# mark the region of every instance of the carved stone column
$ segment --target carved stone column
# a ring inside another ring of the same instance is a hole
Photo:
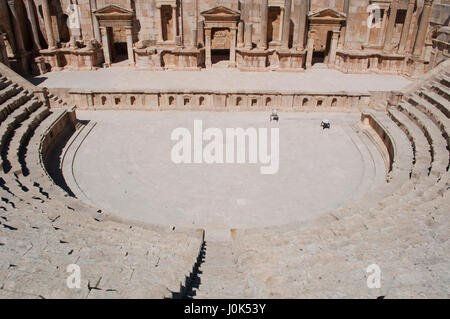
[[[237,41],[237,47],[239,48],[243,47],[244,43],[244,22],[242,21],[241,20],[238,24]]]
[[[109,42],[107,28],[105,27],[100,27],[101,32],[102,36],[103,51],[104,55],[105,64],[109,66],[109,64],[110,66],[112,61],[111,58],[111,51],[109,46],[110,44]]]
[[[241,0],[241,19],[246,23],[251,22],[249,21],[250,15],[250,0]]]
[[[409,0],[409,2],[405,19],[404,24],[402,30],[399,47],[399,51],[400,53],[404,53],[410,29],[411,22],[415,4],[415,0]]]
[[[205,28],[205,64],[206,68],[210,68],[212,67],[211,50],[211,28]]]
[[[314,30],[310,30],[308,33],[307,48],[306,64],[306,68],[310,68],[312,66],[312,62],[314,47],[314,40],[313,36],[314,36],[315,32]]]
[[[33,1],[31,0],[26,0],[25,4],[28,18],[29,19],[32,31],[32,38],[34,50],[37,51],[41,50],[41,47],[39,39],[39,32],[33,5]]]
[[[204,28],[204,22],[202,21],[198,21],[197,26],[198,43],[203,47],[204,47],[204,37],[205,33]]]
[[[173,28],[173,33],[174,39],[172,40],[176,41],[177,33],[177,8],[176,6],[172,6],[172,12]]]
[[[333,30],[331,42],[330,47],[329,59],[328,63],[330,64],[334,64],[335,62],[336,57],[336,53],[338,45],[339,36],[340,32],[338,31]]]
[[[431,8],[433,1],[431,0],[425,0],[425,2],[420,21],[418,32],[417,34],[415,43],[413,53],[416,56],[421,56],[423,51],[424,46],[429,22],[431,13]]]
[[[17,10],[15,4],[15,0],[8,0],[8,5],[11,12],[12,22],[17,49],[16,55],[20,63],[21,68],[23,72],[28,72],[27,54],[24,43],[23,35],[21,25],[19,19]]]
[[[281,38],[282,42],[282,46],[285,50],[289,48],[290,27],[291,12],[292,0],[285,0],[285,5],[283,19],[282,34]]]
[[[294,19],[295,27],[294,25],[293,43],[293,47],[298,50],[302,50],[304,47],[304,40],[306,24],[306,16],[307,18],[306,8],[307,0],[295,0],[294,11]]]
[[[41,3],[42,3],[42,7],[44,19],[45,28],[47,36],[47,38],[49,49],[54,49],[56,48],[56,44],[52,26],[52,22],[49,4],[47,0],[42,0]]]
[[[261,7],[260,32],[260,36],[259,47],[262,49],[266,50],[267,48],[267,34],[268,14],[268,0],[261,0]]]
[[[196,49],[198,45],[198,37],[197,32],[198,34],[197,28],[195,23],[192,27],[191,32],[191,40],[190,44],[191,48]]]
[[[253,28],[253,24],[251,23],[246,23],[245,26],[245,36],[244,43],[245,49],[249,50],[252,49],[253,45],[252,43],[253,39],[252,38]]]
[[[388,8],[384,8],[381,28],[378,33],[377,43],[380,47],[382,45],[384,40],[387,23],[389,18],[388,17]]]
[[[396,20],[398,5],[398,1],[400,0],[392,0],[390,11],[389,20],[386,32],[383,49],[384,52],[391,52],[392,50],[392,39]]]
[[[101,43],[102,39],[100,29],[98,18],[93,14],[91,12],[93,26],[93,30],[94,36],[97,41]],[[97,0],[90,0],[92,12],[93,12],[97,10]]]
[[[343,25],[341,29],[338,46],[340,49],[344,48],[345,43],[346,31],[348,18],[349,12],[350,0],[344,0],[344,4],[343,13],[345,13],[346,17],[346,20]]]
[[[230,48],[230,61],[229,66],[232,67],[236,67],[236,46],[237,36],[237,32],[236,28],[232,28],[230,34],[230,39],[231,43]]]
[[[4,39],[6,34],[0,33],[0,61],[9,67],[9,60]]]
[[[24,41],[20,23],[18,16],[17,10],[15,4],[15,0],[8,0],[8,4],[11,12],[12,23],[14,31],[15,40],[16,40],[17,51],[20,53],[24,53],[25,51]]]
[[[162,5],[158,4],[156,6],[155,16],[155,20],[157,32],[157,41],[158,43],[162,43],[163,42],[162,25],[161,10],[161,6]]]
[[[127,47],[128,57],[128,61],[129,65],[134,66],[135,64],[135,60],[133,47],[132,28],[133,27],[125,27],[126,33]]]

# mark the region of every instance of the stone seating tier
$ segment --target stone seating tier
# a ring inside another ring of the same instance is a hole
[[[74,119],[73,109],[65,108],[57,110],[49,109],[44,102],[2,73],[4,66],[0,65],[0,148],[1,152],[0,195],[0,298],[165,298],[182,291],[200,252],[204,234],[203,230],[173,229],[155,225],[138,226],[128,221],[122,221],[72,198],[56,185],[46,171],[46,160],[51,157],[52,146],[58,144],[58,136],[62,136]],[[81,268],[82,276],[81,289],[69,289],[66,284],[68,265],[77,263]]]
[[[398,189],[369,207],[363,206],[346,208],[308,224],[269,228],[264,230],[234,230],[233,254],[235,262],[234,266],[242,278],[241,284],[235,288],[239,297],[266,298],[304,298],[353,297],[373,298],[381,295],[391,298],[413,297],[418,298],[446,297],[448,292],[448,259],[445,253],[448,249],[450,197],[448,191],[450,187],[448,167],[450,159],[448,113],[450,102],[449,95],[450,89],[445,71],[432,78],[421,88],[405,96],[399,104],[391,107],[388,111],[391,123],[386,118],[386,114],[372,111],[364,112],[362,119],[370,117],[370,127],[367,131],[387,147],[391,142],[394,153],[389,183],[399,183]],[[366,288],[366,267],[374,262],[381,267],[384,285],[375,291]],[[398,172],[409,171],[412,166],[411,178],[407,180],[399,178]],[[207,296],[217,297],[220,291],[212,289]],[[398,135],[398,128],[402,130],[403,138]],[[368,194],[366,199],[374,195]]]
[[[382,152],[388,168],[386,183],[374,189],[352,205],[306,223],[263,228],[231,230],[231,242],[204,242],[204,230],[168,229],[155,225],[137,225],[96,209],[70,196],[54,182],[49,172],[52,155],[75,129],[74,108],[48,109],[48,102],[38,98],[29,84],[23,84],[0,64],[0,199],[0,298],[158,298],[173,297],[173,292],[187,293],[181,286],[187,285],[206,248],[208,257],[201,266],[201,286],[195,290],[196,297],[211,298],[288,298],[377,297],[381,295],[391,298],[412,297],[417,298],[448,297],[450,219],[449,174],[450,158],[449,136],[450,90],[449,74],[445,69],[435,72],[417,88],[405,94],[399,103],[390,107],[387,112],[366,111],[362,113],[360,127]],[[82,268],[82,287],[79,291],[66,288],[67,266],[75,263]],[[382,288],[373,290],[366,287],[366,267],[375,263],[382,269]]]

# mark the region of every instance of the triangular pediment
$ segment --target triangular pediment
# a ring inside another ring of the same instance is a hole
[[[221,18],[229,20],[235,20],[239,19],[240,15],[240,12],[231,9],[223,6],[217,6],[210,9],[201,12],[201,15],[205,17],[206,20],[211,19],[221,19]]]
[[[326,8],[315,12],[310,13],[308,16],[310,20],[316,20],[314,19],[320,20],[324,20],[328,19],[333,20],[346,20],[346,15],[331,8]]]
[[[122,16],[126,17],[131,16],[133,15],[133,11],[116,5],[109,5],[95,11],[94,14],[98,16]]]

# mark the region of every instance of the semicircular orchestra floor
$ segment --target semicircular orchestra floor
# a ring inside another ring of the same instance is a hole
[[[356,113],[292,113],[280,114],[280,123],[269,122],[269,114],[261,112],[249,113],[96,111],[77,111],[78,119],[90,122],[77,136],[68,148],[63,164],[63,170],[67,184],[80,199],[88,201],[98,207],[128,219],[162,225],[202,227],[208,231],[235,228],[249,228],[280,225],[313,219],[334,209],[348,205],[384,181],[386,172],[382,157],[366,135],[355,127],[360,115]],[[268,146],[271,140],[270,128],[279,128],[279,168],[277,174],[267,175],[261,174],[260,168],[267,165],[261,163],[233,164],[175,164],[171,157],[172,149],[177,142],[170,138],[176,128],[186,128],[194,136],[194,120],[202,120],[203,130],[215,128],[222,132],[226,143],[226,128],[268,128]],[[331,121],[331,130],[323,130],[320,125],[325,118]]]

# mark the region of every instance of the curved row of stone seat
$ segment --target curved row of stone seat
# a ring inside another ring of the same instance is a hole
[[[73,116],[72,109],[50,110],[27,89],[3,75],[0,79],[1,98],[0,133],[1,166],[0,211],[0,297],[87,298],[109,297],[140,298],[157,298],[172,297],[172,292],[179,292],[197,259],[203,240],[203,230],[172,229],[155,225],[144,225],[140,227],[129,221],[125,221],[89,206],[69,196],[55,184],[46,171],[44,161]],[[81,289],[70,289],[67,285],[67,266],[75,263],[81,270]]]
[[[400,104],[389,109],[387,115],[371,111],[363,114],[363,120],[367,118],[374,136],[374,141],[384,145],[392,164],[389,182],[381,186],[379,195],[367,194],[362,200],[366,205],[356,204],[308,223],[261,229],[233,231],[235,262],[241,276],[247,280],[238,290],[241,297],[275,298],[296,297],[376,297],[381,295],[389,297],[448,297],[448,284],[450,277],[447,270],[450,266],[448,255],[450,240],[450,185],[448,137],[450,133],[448,123],[449,95],[450,89],[444,72],[432,78],[428,83],[435,94],[430,94],[430,89],[422,87],[414,93],[405,97]],[[365,281],[369,275],[366,271],[370,264],[377,264],[381,270],[381,289],[369,289]],[[409,171],[410,178],[404,178]],[[390,182],[393,186],[387,191]]]
[[[437,186],[431,191],[416,197],[414,201],[404,200],[398,195],[396,203],[383,208],[375,208],[337,218],[332,222],[269,230],[265,229],[264,233],[253,231],[235,232],[235,242],[236,262],[242,274],[247,274],[247,284],[241,291],[243,297],[273,298],[282,297],[365,297],[375,297],[382,295],[389,297],[446,297],[448,277],[447,270],[450,264],[446,255],[448,251],[449,225],[449,177],[447,173]],[[381,267],[383,281],[381,289],[371,290],[366,287],[366,268],[372,264],[376,264]]]

